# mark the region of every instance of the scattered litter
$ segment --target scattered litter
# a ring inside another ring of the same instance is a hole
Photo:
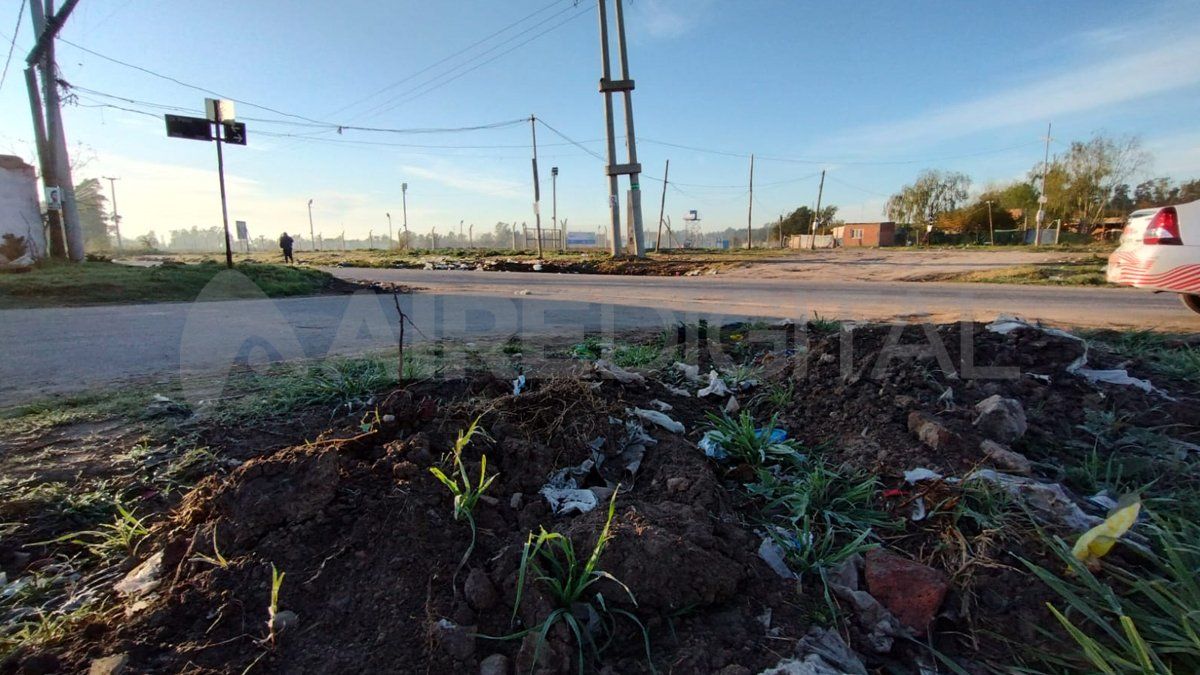
[[[673,433],[683,433],[685,429],[684,425],[661,412],[634,407],[625,411],[629,414],[632,414],[647,422],[655,424]]]
[[[606,359],[598,359],[592,365],[592,370],[604,379],[608,379],[615,380],[623,384],[639,383],[645,383],[645,378],[640,374],[626,370]]]
[[[1090,567],[1098,564],[1099,559],[1106,555],[1117,541],[1130,529],[1137,519],[1141,505],[1140,498],[1136,495],[1128,495],[1120,499],[1118,508],[1114,509],[1104,521],[1081,535],[1073,547],[1072,552],[1073,556]]]
[[[520,296],[527,296],[531,295],[531,291],[527,289],[523,289],[521,290],[517,291],[513,294],[515,295]]]
[[[512,379],[513,391],[513,395],[520,395],[526,384],[526,378],[524,374],[522,374],[513,380]]]
[[[1147,393],[1157,393],[1170,401],[1174,399],[1162,391],[1155,388],[1150,381],[1133,377],[1124,369],[1096,370],[1083,367],[1087,364],[1088,342],[1080,337],[1059,329],[1049,328],[1027,322],[1017,317],[1001,315],[995,321],[987,325],[987,329],[995,333],[1006,334],[1018,328],[1027,328],[1037,330],[1052,335],[1079,342],[1083,347],[1083,353],[1065,368],[1068,373],[1079,375],[1092,384],[1100,382],[1123,386],[1133,386]]]
[[[657,409],[662,412],[667,412],[673,410],[673,406],[665,402],[658,399],[653,399],[648,403]]]
[[[926,480],[938,480],[943,478],[942,475],[930,469],[922,467],[903,472],[906,483],[913,484]]]
[[[864,642],[875,653],[889,653],[894,645],[894,638],[910,636],[911,632],[902,625],[892,613],[867,591],[859,589],[859,572],[864,563],[861,555],[854,554],[828,575],[828,584],[836,596],[852,608],[856,620],[865,633]]]
[[[704,397],[714,394],[718,396],[724,396],[730,393],[726,384],[716,370],[710,370],[708,377],[708,385],[697,392],[697,397]]]
[[[740,404],[735,396],[731,396],[724,407],[724,412],[729,415],[736,414],[741,408]]]
[[[793,579],[797,578],[795,574],[786,564],[784,559],[785,555],[783,549],[775,540],[768,536],[764,536],[758,550],[758,554],[773,571],[782,578],[787,579]]]
[[[978,479],[998,485],[1012,496],[1022,501],[1041,519],[1068,527],[1071,531],[1082,532],[1088,530],[1102,522],[1100,518],[1086,514],[1068,495],[1062,485],[1055,483],[1042,483],[1030,478],[1000,473],[990,469],[979,469],[967,476],[966,480]]]
[[[717,460],[724,460],[728,458],[728,453],[724,450],[723,445],[724,436],[721,433],[714,430],[705,433],[697,444],[707,457]]]
[[[381,421],[384,423],[394,423],[396,420],[396,416],[393,414],[386,414],[381,417]]]
[[[775,666],[761,672],[760,675],[867,675],[868,671],[860,659],[836,631],[813,626],[803,638],[797,643],[794,657],[782,660]]]
[[[532,266],[532,270],[535,272],[539,272],[542,271],[543,267],[541,263],[534,263]]]
[[[910,520],[914,522],[923,521],[927,514],[924,498],[919,497],[912,503],[912,510],[910,514]]]
[[[680,362],[675,362],[672,366],[684,376],[684,377],[690,381],[698,383],[703,381],[699,374],[699,367],[696,365],[691,365]]]
[[[691,397],[691,393],[685,389],[668,384],[664,384],[664,387],[671,393],[678,396],[683,397]]]
[[[598,504],[598,499],[595,493],[587,489],[577,489],[555,488],[546,485],[539,492],[548,502],[552,512],[557,515],[568,515],[572,513],[585,513],[594,509]]]
[[[132,570],[120,581],[114,585],[114,590],[121,595],[135,597],[143,595],[155,589],[162,582],[163,564],[163,552],[159,551]]]

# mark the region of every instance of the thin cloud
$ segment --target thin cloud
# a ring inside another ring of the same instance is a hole
[[[1107,58],[1085,58],[1069,69],[1019,84],[995,93],[955,103],[908,118],[864,127],[842,135],[835,143],[841,147],[889,147],[962,137],[977,133],[1101,109],[1200,84],[1200,44],[1193,39],[1172,39],[1161,34],[1192,35],[1200,22],[1189,21],[1169,30],[1157,23],[1152,30],[1147,26],[1120,32],[1120,40],[1115,39],[1116,31],[1103,41]],[[1159,39],[1147,40],[1138,38],[1159,31]],[[1121,54],[1112,48],[1124,44],[1129,51]]]
[[[401,167],[405,175],[418,177],[456,189],[471,193],[494,197],[517,198],[529,191],[520,182],[495,177],[469,173],[450,167],[432,169],[424,167],[406,165]]]
[[[711,0],[642,0],[630,5],[633,11],[638,12],[636,27],[650,36],[656,38],[676,38],[687,34],[699,25],[707,14],[707,10],[712,4]]]

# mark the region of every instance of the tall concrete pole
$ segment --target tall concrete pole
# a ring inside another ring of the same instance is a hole
[[[50,175],[59,188],[62,201],[61,215],[67,253],[71,260],[78,262],[84,259],[84,239],[79,219],[61,110],[61,104],[57,84],[57,70],[55,58],[54,37],[76,2],[69,2],[64,6],[62,15],[56,16],[54,12],[54,0],[45,0],[44,9],[38,0],[30,0],[31,16],[39,39],[33,55],[41,49],[40,67],[45,107],[47,148],[51,151],[53,171]]]
[[[392,219],[390,215],[390,212],[386,212],[389,227],[388,232],[388,245],[387,249],[392,251],[393,247],[393,228]]]
[[[1039,206],[1036,217],[1035,246],[1040,246],[1040,234],[1045,218],[1045,212],[1044,207],[1048,200],[1046,194],[1046,180],[1049,167],[1048,163],[1049,147],[1051,140],[1051,133],[1052,123],[1048,123],[1047,132],[1045,139],[1045,150],[1042,174],[1041,187],[1041,193],[1039,197]]]
[[[606,169],[609,179],[609,201],[610,217],[609,248],[611,256],[619,256],[621,243],[619,199],[619,190],[616,155],[614,114],[612,98],[612,91],[608,89],[611,82],[611,74],[606,0],[597,0],[599,7],[599,26],[601,47],[602,75],[600,86],[604,99],[607,148],[607,165]]]
[[[407,251],[409,247],[409,239],[407,217],[406,198],[407,184],[405,181],[402,185],[402,208],[403,226],[405,234],[405,240],[404,249]]]
[[[754,155],[752,153],[750,159],[749,184],[749,193],[746,249],[752,249],[752,220],[753,198]]]
[[[216,132],[214,136],[217,151],[219,182],[222,211],[226,261],[228,270],[233,268],[231,240],[228,224],[227,201],[223,161],[222,138],[222,108],[219,102],[214,107]]]
[[[309,199],[307,204],[308,210],[308,216],[310,224],[310,231],[311,247],[314,252],[315,250],[315,240],[313,220],[312,211],[313,199]]]
[[[45,126],[45,120],[35,70],[31,67],[25,69],[25,75],[34,127],[36,148],[38,152],[40,173],[45,187],[52,187],[56,182],[53,146],[48,141]],[[47,248],[51,258],[66,259],[66,244],[62,225],[61,210],[55,209],[48,209],[47,218],[48,234]]]
[[[114,224],[114,230],[117,240],[117,247],[119,252],[123,252],[123,244],[120,232],[120,217],[118,212],[116,195],[115,190],[115,180],[119,179],[115,177],[105,177],[110,183],[110,192],[112,196],[112,202],[113,206],[112,213],[112,220]]]
[[[621,75],[623,90],[628,158],[628,168],[630,180],[629,205],[630,216],[628,219],[632,225],[635,254],[638,258],[645,257],[645,244],[640,184],[640,166],[637,159],[636,139],[632,103],[632,92],[634,85],[629,73],[623,12],[623,0],[615,0],[615,14],[618,31],[618,41]]]
[[[540,213],[540,182],[538,173],[537,156],[536,129],[536,117],[531,115],[530,119],[532,139],[532,165],[534,196],[535,230],[537,241],[537,254],[539,259],[543,258],[542,235]]]
[[[559,226],[557,218],[557,178],[559,171],[558,167],[554,166],[551,171],[552,179],[552,226],[558,237],[559,245],[559,250],[565,250],[565,234]]]
[[[664,173],[662,193],[660,203],[660,215],[658,221],[658,229],[655,249],[657,253],[661,248],[661,238],[664,221],[665,205],[665,198],[668,185],[669,175],[669,160],[667,158]]]
[[[810,230],[810,249],[815,250],[816,246],[815,241],[823,193],[823,185],[825,177],[825,170],[822,170],[818,194],[818,198],[816,204],[816,208],[813,214]]]

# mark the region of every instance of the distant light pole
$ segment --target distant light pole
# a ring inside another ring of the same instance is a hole
[[[552,224],[555,230],[558,230],[557,211],[556,183],[559,172],[559,168],[555,166],[551,168],[552,182]],[[565,249],[565,235],[562,231],[558,231],[558,235],[560,239],[560,249]]]
[[[307,204],[308,206],[308,213],[310,224],[310,236],[311,248],[314,252],[316,249],[316,243],[313,224],[312,209],[313,199],[309,199]]]
[[[403,219],[403,226],[405,234],[405,243],[404,247],[406,251],[409,247],[408,234],[407,214],[406,205],[406,200],[407,184],[405,181],[402,185],[402,197]]]
[[[392,241],[393,235],[393,231],[392,220],[389,211],[386,214],[389,226],[388,243],[388,248],[389,250],[393,248]]]
[[[118,252],[123,252],[123,244],[120,232],[120,218],[117,207],[117,201],[115,193],[115,180],[120,179],[115,177],[103,177],[110,182],[110,190],[112,197],[113,208],[112,219],[114,227],[114,231],[117,241]]]
[[[993,246],[995,245],[994,236],[994,229],[992,211],[992,200],[986,200],[988,207],[989,225],[990,245]]]

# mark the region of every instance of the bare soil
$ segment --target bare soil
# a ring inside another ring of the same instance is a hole
[[[573,673],[575,643],[563,625],[550,632],[546,649],[535,664],[531,639],[493,639],[536,624],[552,609],[533,584],[513,617],[522,545],[540,528],[563,533],[586,556],[604,523],[604,508],[574,516],[555,516],[538,492],[554,472],[590,458],[589,441],[605,436],[604,452],[613,451],[614,420],[661,400],[687,429],[682,435],[646,425],[656,442],[617,495],[612,542],[599,566],[627,585],[637,604],[610,580],[596,586],[609,603],[638,616],[649,631],[653,668],[660,672],[756,673],[789,656],[811,625],[835,625],[872,670],[910,673],[933,658],[920,641],[900,641],[887,653],[871,649],[865,627],[852,619],[831,620],[819,580],[781,580],[758,555],[763,504],[744,490],[746,468],[712,462],[695,445],[724,400],[680,396],[670,388],[683,383],[667,367],[638,384],[588,377],[573,366],[564,373],[531,379],[518,396],[509,382],[487,373],[414,383],[391,392],[377,405],[378,421],[361,427],[361,413],[338,421],[304,444],[261,431],[207,430],[209,444],[240,465],[209,476],[182,496],[148,495],[144,506],[164,514],[122,573],[154,553],[162,553],[161,583],[139,601],[111,598],[112,610],[47,644],[19,649],[0,664],[0,673],[79,672],[100,656],[128,654],[133,672],[477,672],[488,655],[503,654],[518,672]],[[1029,432],[1012,447],[1030,457],[1040,479],[1071,484],[1069,440],[1088,440],[1081,430],[1089,410],[1116,411],[1132,426],[1171,429],[1174,437],[1195,443],[1200,423],[1196,382],[1167,380],[1100,352],[1088,355],[1091,367],[1122,366],[1151,379],[1172,398],[1130,387],[1089,384],[1066,369],[1083,352],[1080,343],[1028,328],[1000,336],[977,324],[835,327],[826,326],[682,330],[665,348],[702,368],[752,363],[760,369],[759,394],[772,385],[793,387],[793,396],[779,406],[749,392],[738,397],[763,420],[775,414],[779,426],[832,465],[879,476],[875,506],[895,516],[898,527],[878,533],[877,544],[946,573],[952,589],[937,616],[928,642],[970,672],[1013,668],[1027,647],[1045,639],[1032,627],[1047,626],[1047,589],[1033,582],[1018,558],[1047,563],[1045,547],[1030,531],[997,531],[954,518],[957,488],[939,481],[919,488],[905,482],[903,472],[920,466],[953,477],[986,465],[973,405],[994,394],[1019,400],[1028,418]],[[483,455],[497,479],[477,508],[478,540],[464,569],[456,570],[470,540],[470,528],[452,516],[451,497],[427,470],[443,463],[458,433],[478,417],[483,431],[465,451],[473,476]],[[618,622],[616,639],[599,658],[588,655],[589,672],[649,672],[641,635],[632,622]],[[0,567],[13,579],[62,551],[26,545],[70,525],[44,524],[0,545]],[[278,606],[299,617],[271,643],[266,636],[272,566],[286,573]],[[930,415],[947,431],[946,442],[935,448],[913,436],[908,421],[914,412]],[[980,377],[975,367],[1016,368],[1013,378]],[[928,518],[908,517],[917,498],[930,505]],[[311,417],[293,427],[314,432],[322,425]],[[13,471],[33,444],[14,449]],[[228,566],[202,561],[220,552]]]

